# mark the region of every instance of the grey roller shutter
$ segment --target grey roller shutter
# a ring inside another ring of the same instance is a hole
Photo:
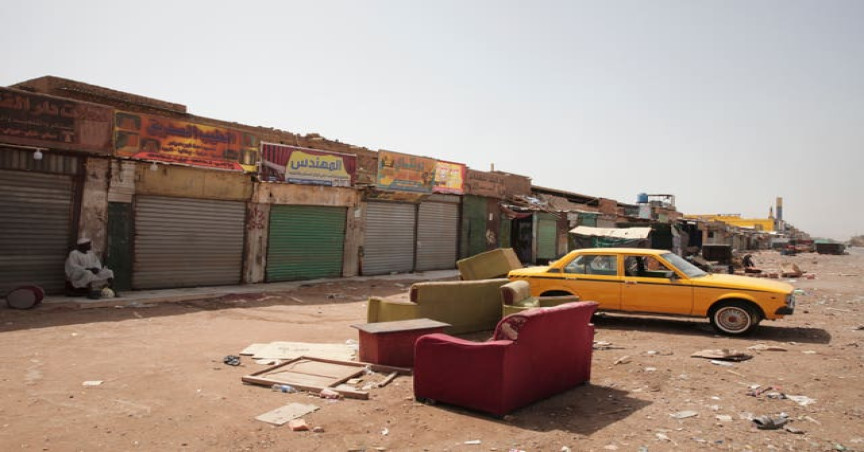
[[[64,263],[70,249],[73,194],[73,181],[71,176],[15,171],[0,170],[0,296],[18,285],[33,284],[40,286],[48,293],[62,292],[65,282]]]
[[[419,204],[417,232],[417,261],[416,270],[422,271],[454,268],[457,257],[457,246],[459,235],[459,197],[453,196],[436,195]]]
[[[407,203],[379,202],[368,202],[366,212],[366,230],[362,271],[363,275],[373,275],[397,272],[401,273],[413,271],[415,235],[416,205]]]
[[[343,257],[347,209],[342,207],[276,205],[271,207],[266,276],[268,282],[308,279],[341,276]]]
[[[241,278],[244,235],[245,202],[147,196],[136,198],[135,213],[135,230],[133,288],[142,289],[238,284]]]

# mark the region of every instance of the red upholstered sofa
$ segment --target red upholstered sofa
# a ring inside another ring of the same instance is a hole
[[[474,342],[443,334],[432,334],[420,337],[415,344],[414,393],[418,400],[428,399],[501,416],[533,402],[567,390],[590,380],[594,328],[589,320],[597,307],[597,302],[571,302],[554,307],[531,309],[505,317],[497,325],[493,338],[485,342]]]

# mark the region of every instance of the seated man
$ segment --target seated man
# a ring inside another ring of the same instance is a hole
[[[91,251],[92,245],[91,240],[87,238],[80,238],[77,243],[77,248],[71,251],[65,262],[65,272],[68,280],[74,288],[81,289],[88,289],[90,298],[99,298],[101,289],[108,287],[112,284],[114,275],[112,270],[103,267],[98,257]]]

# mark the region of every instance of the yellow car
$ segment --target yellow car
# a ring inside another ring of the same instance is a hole
[[[599,310],[699,317],[707,317],[714,328],[723,334],[738,335],[750,332],[764,319],[774,320],[793,313],[795,305],[794,288],[783,282],[724,274],[708,274],[678,255],[665,250],[617,248],[576,249],[548,266],[526,268],[509,271],[509,280],[528,280],[533,296],[578,295],[582,300],[599,302]]]

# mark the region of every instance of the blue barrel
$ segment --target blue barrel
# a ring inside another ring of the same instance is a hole
[[[637,203],[648,203],[648,194],[646,193],[639,193],[637,196]]]

